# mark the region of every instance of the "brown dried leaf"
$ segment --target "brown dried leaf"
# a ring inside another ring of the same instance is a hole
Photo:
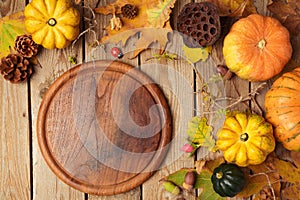
[[[204,167],[206,163],[206,161],[204,160],[199,160],[195,162],[195,165],[196,171],[199,175],[200,174]]]
[[[284,199],[300,199],[300,186],[298,185],[293,185],[291,186],[286,188],[282,190],[282,195]]]
[[[241,197],[248,197],[252,195],[259,194],[261,190],[265,187],[269,187],[271,185],[277,197],[280,196],[281,183],[280,182],[280,177],[279,173],[275,170],[275,167],[273,163],[274,159],[269,157],[268,160],[263,163],[259,165],[248,166],[248,167],[252,172],[250,175],[250,171],[245,170],[245,174],[247,181],[247,183],[244,189],[236,196]]]
[[[291,34],[296,35],[300,34],[300,4],[298,0],[287,0],[286,2],[278,1],[272,1],[267,7],[283,25],[289,30]]]
[[[161,51],[160,53],[162,54],[168,42],[168,34],[172,31],[171,28],[143,28],[145,29],[141,29],[140,33],[141,33],[140,37],[136,43],[136,45],[135,43],[136,48],[134,52],[132,57],[135,58],[140,53],[146,49],[153,43],[158,43],[160,47]],[[167,26],[169,26],[169,22],[167,22]],[[155,38],[154,36],[155,34]]]
[[[296,166],[299,168],[300,168],[300,152],[295,152],[293,150],[291,153],[290,152],[291,158]]]
[[[299,61],[300,53],[300,4],[299,0],[284,0],[278,1],[273,0],[268,6],[267,8],[274,14],[273,17],[277,18],[289,31],[291,35],[291,43],[293,47],[293,55],[292,59],[294,59],[296,63],[298,59]]]
[[[295,167],[289,162],[277,159],[275,159],[274,162],[275,165],[277,170],[282,178],[287,181],[294,184],[300,185],[300,169],[299,169]]]
[[[112,14],[116,13],[114,14],[121,14],[121,8],[126,4],[134,4],[134,1],[123,0],[119,0],[105,6],[102,6],[97,8],[96,7],[94,11],[97,13],[103,14],[105,15]]]
[[[208,0],[208,1],[213,3],[217,6],[219,13],[220,16],[230,16],[235,17],[246,16],[250,14],[257,13],[256,7],[253,4],[252,0]]]
[[[136,48],[133,54],[133,58],[137,56],[141,52],[146,49],[152,44],[157,42],[159,44],[162,54],[168,41],[168,33],[172,31],[169,21],[169,16],[171,12],[171,8],[173,8],[176,0],[134,0],[118,0],[113,3],[102,7],[95,8],[95,12],[101,14],[117,14],[121,13],[121,7],[127,4],[132,4],[138,8],[138,14],[134,19],[121,18],[122,22],[122,28],[119,30],[111,30],[109,26],[106,27],[107,35],[101,38],[100,42],[106,43],[108,42],[113,43],[117,43],[121,41],[123,45],[126,45],[127,40],[138,33],[141,33],[139,38],[136,43]]]

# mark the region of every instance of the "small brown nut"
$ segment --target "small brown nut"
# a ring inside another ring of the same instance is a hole
[[[222,65],[218,65],[217,67],[217,71],[222,77],[228,72],[228,68],[226,66]]]
[[[196,179],[195,173],[192,171],[188,171],[190,172],[187,172],[184,179],[183,188],[190,191],[190,190],[194,188],[195,179]]]
[[[217,72],[222,76],[224,80],[230,80],[233,74],[227,67],[222,65],[218,65],[217,68]]]

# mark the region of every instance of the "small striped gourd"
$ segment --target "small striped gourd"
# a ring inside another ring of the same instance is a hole
[[[284,74],[274,82],[270,90],[267,92],[265,100],[266,115],[266,119],[275,126],[274,134],[276,139],[283,144],[284,147],[289,150],[298,151],[300,150],[300,66],[292,71]]]

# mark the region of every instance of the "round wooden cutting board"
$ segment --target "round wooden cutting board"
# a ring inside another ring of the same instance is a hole
[[[158,168],[166,155],[171,139],[172,132],[170,111],[164,95],[156,84],[148,77],[138,70],[124,63],[108,61],[96,61],[79,65],[68,71],[54,82],[43,99],[38,115],[37,130],[38,140],[41,151],[48,165],[59,178],[69,185],[83,192],[98,195],[112,195],[128,191],[138,186],[148,179]]]

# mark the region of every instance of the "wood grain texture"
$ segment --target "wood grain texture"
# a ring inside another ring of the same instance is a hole
[[[61,199],[65,199],[84,200],[84,194],[70,187],[57,178],[54,173],[50,170],[41,154],[38,144],[36,132],[37,117],[39,108],[43,97],[51,84],[64,72],[73,67],[73,65],[69,62],[67,57],[70,55],[77,54],[79,61],[82,57],[81,54],[82,52],[80,42],[75,45],[73,52],[70,47],[62,50],[48,50],[44,49],[39,53],[38,58],[42,68],[36,68],[35,76],[33,76],[30,83],[31,89],[31,100],[32,122],[32,127],[33,135],[32,133],[33,153],[33,199],[38,200],[42,199],[45,200]]]
[[[3,17],[14,13],[20,11],[24,8],[26,2],[24,1],[7,0],[0,0],[0,17]]]
[[[178,55],[178,60],[173,61],[164,59],[158,61],[154,59],[147,60],[155,54],[159,53],[158,47],[153,44],[152,49],[141,54],[141,70],[153,78],[161,87],[167,97],[171,110],[174,128],[173,129],[173,138],[170,150],[166,157],[161,169],[148,181],[143,184],[143,200],[157,200],[176,199],[181,197],[190,200],[197,198],[193,195],[184,193],[177,197],[168,192],[165,191],[159,181],[164,177],[184,167],[193,167],[194,163],[193,157],[189,157],[179,149],[186,143],[186,131],[188,122],[192,117],[194,113],[194,95],[193,91],[194,83],[193,68],[187,61],[183,59],[182,50],[182,40],[180,34],[175,34],[171,38],[171,42],[167,47],[166,52]],[[173,18],[171,19],[173,24],[176,24],[176,20],[179,12],[186,2],[191,2],[189,1],[177,1],[172,13]]]
[[[110,44],[105,47],[100,47],[91,54],[91,44],[102,36],[104,26],[108,25],[111,16],[104,16],[96,14],[97,23],[95,36],[91,33],[85,34],[85,50],[81,44],[82,40],[78,42],[74,49],[68,48],[61,50],[42,50],[38,57],[43,68],[37,68],[30,82],[30,94],[26,83],[15,85],[8,83],[1,78],[0,88],[1,94],[0,102],[2,106],[0,135],[1,139],[0,147],[1,151],[0,156],[1,160],[0,177],[0,199],[29,199],[40,200],[67,199],[82,200],[86,199],[97,200],[154,200],[175,199],[180,198],[172,195],[164,190],[158,181],[163,177],[183,167],[194,167],[193,158],[189,158],[181,152],[180,148],[185,141],[185,133],[189,119],[194,115],[194,108],[204,112],[204,107],[197,107],[203,99],[188,95],[184,92],[194,88],[196,81],[189,64],[185,60],[170,61],[162,60],[158,62],[154,60],[146,61],[147,58],[152,57],[154,53],[159,53],[154,49],[143,53],[141,57],[133,60],[128,59],[134,47],[135,37],[131,38],[125,49],[119,45]],[[173,141],[172,148],[167,157],[163,168],[156,173],[143,185],[123,194],[111,196],[103,196],[87,195],[70,187],[58,179],[46,164],[40,152],[37,141],[36,132],[37,115],[41,101],[50,84],[54,82],[61,74],[74,66],[69,63],[67,57],[71,55],[78,55],[78,61],[90,61],[94,59],[115,59],[109,54],[112,46],[120,46],[125,55],[122,61],[138,67],[141,62],[141,68],[161,85],[171,107],[174,125],[173,135],[177,140]],[[234,78],[230,81],[225,81],[226,96],[236,97],[248,93],[250,89],[255,87],[260,83],[251,83]],[[25,4],[25,0],[0,0],[0,17],[22,10]],[[176,24],[176,16],[183,5],[192,1],[186,0],[178,0],[173,10],[172,25]],[[103,5],[115,0],[84,0],[83,4],[95,8],[98,3]],[[266,7],[268,0],[260,1],[254,0],[259,12],[268,15]],[[210,61],[196,65],[204,74],[212,72],[206,67],[214,65]],[[32,141],[33,171],[33,185],[30,184],[30,145]],[[268,81],[268,86],[257,99],[259,105],[263,107],[265,93],[274,80]],[[256,107],[247,102],[232,109],[246,110],[250,105],[252,110],[257,111]],[[174,52],[181,49],[181,44],[176,43],[178,38],[167,47]],[[182,115],[180,100],[184,100],[185,105],[188,109]],[[161,65],[169,66],[169,70],[163,70],[163,74],[157,67]],[[31,125],[29,117],[28,108],[31,108],[32,120]],[[178,87],[178,84],[190,83],[188,87]],[[195,196],[185,195],[180,196],[195,200]],[[33,197],[29,196],[31,187],[33,187]],[[29,133],[30,127],[32,125],[32,139]],[[31,107],[29,106],[28,95],[30,95]],[[200,151],[198,157],[205,154]],[[86,9],[85,16],[90,15]],[[184,82],[179,76],[185,77]],[[177,160],[169,164],[170,160]],[[173,47],[178,50],[173,51]]]
[[[0,134],[0,159],[1,157],[0,166],[0,199],[23,199],[28,200],[31,198],[30,193],[31,188],[30,179],[30,141],[28,105],[28,86],[26,82],[18,84],[12,84],[0,77],[0,88],[1,94],[0,103],[1,107],[0,118],[1,119],[0,126],[1,127]],[[25,1],[18,1],[14,2],[10,1],[1,1],[0,4],[1,5],[0,10],[2,17],[22,10],[25,5]]]
[[[95,49],[88,45],[86,45],[85,52],[86,61],[106,59],[113,60],[117,59],[110,54],[110,49],[115,46],[120,48],[124,54],[124,56],[121,61],[136,67],[138,66],[138,58],[134,59],[128,59],[132,52],[132,47],[134,46],[134,42],[137,37],[132,37],[128,42],[127,46],[123,47],[119,44],[107,44],[104,46],[99,47]],[[131,191],[116,195],[110,196],[104,196],[88,195],[88,199],[97,200],[140,200],[141,196],[142,196],[141,191],[139,186]],[[110,15],[106,16],[98,14],[96,16],[97,24],[95,28],[96,36],[96,40],[100,40],[104,33],[103,29],[108,25],[109,25],[109,21],[112,16]],[[90,6],[88,7],[94,8],[101,5],[106,5],[115,0],[106,0],[102,1],[94,0],[85,0],[84,2],[85,6]],[[91,44],[95,42],[95,37],[91,34],[87,34],[85,37],[85,44]]]
[[[107,61],[96,61],[79,65],[63,74],[51,87],[44,98],[39,111],[37,130],[39,144],[44,157],[55,174],[68,184],[79,190],[90,194],[101,195],[113,195],[128,191],[138,186],[148,179],[158,167],[167,153],[167,147],[171,138],[171,118],[168,105],[161,91],[146,75],[124,63]]]
[[[256,99],[257,105],[255,102],[251,102],[251,110],[256,113],[264,115],[264,101],[266,93],[270,88],[272,84],[273,81],[274,83],[274,78],[265,82],[267,82],[267,83],[266,87],[258,93],[261,95],[257,95]],[[269,1],[255,1],[254,4],[257,8],[258,13],[263,15],[266,16],[270,15],[270,13],[267,8],[268,2]],[[254,82],[250,84],[251,90],[255,89],[257,87],[261,84],[261,82],[257,82],[257,83]]]

